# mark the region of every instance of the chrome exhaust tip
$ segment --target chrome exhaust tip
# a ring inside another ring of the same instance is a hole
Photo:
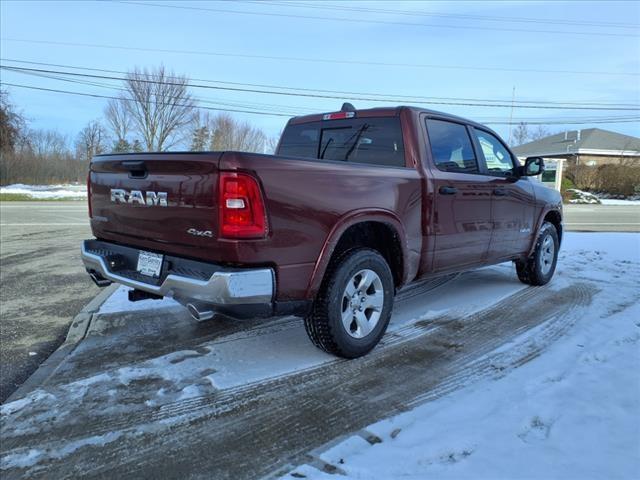
[[[186,305],[186,307],[190,314],[195,320],[200,321],[204,321],[213,318],[214,312],[210,310],[199,310],[194,304],[190,303]]]

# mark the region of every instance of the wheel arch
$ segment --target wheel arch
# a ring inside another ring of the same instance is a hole
[[[562,241],[563,233],[562,212],[558,209],[552,208],[543,210],[540,216],[533,236],[531,246],[528,253],[528,256],[532,255],[535,248],[537,237],[538,239],[538,233],[544,222],[550,222],[555,226],[558,236],[559,245]]]
[[[401,222],[392,212],[382,210],[368,211],[355,211],[341,218],[332,229],[325,241],[311,277],[307,291],[307,298],[313,298],[317,294],[331,260],[344,252],[357,247],[367,247],[378,251],[387,261],[392,271],[396,288],[407,283],[410,270],[407,265],[408,257],[408,247],[405,232]]]

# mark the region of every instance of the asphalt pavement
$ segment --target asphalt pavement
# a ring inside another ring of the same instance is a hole
[[[62,342],[72,319],[99,291],[88,278],[81,263],[79,249],[81,240],[91,237],[85,202],[56,202],[0,202],[0,402],[4,401]],[[565,227],[567,231],[640,231],[640,206],[566,205],[565,210]]]
[[[80,241],[91,237],[85,202],[57,202],[0,202],[0,402],[2,402],[35,371],[42,362],[62,343],[73,318],[99,291],[86,274],[80,260]]]
[[[564,205],[564,222],[566,231],[587,231],[632,232],[640,232],[640,205],[625,205],[621,206],[605,205]]]

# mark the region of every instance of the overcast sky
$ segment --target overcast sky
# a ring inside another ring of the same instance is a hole
[[[586,121],[584,125],[550,125],[551,131],[598,127],[640,136],[640,2],[382,2],[296,2],[176,2],[41,2],[1,1],[2,65],[89,73],[88,68],[118,71],[161,64],[193,79],[252,84],[260,84],[292,88],[375,94],[388,98],[396,96],[453,98],[435,102],[484,103],[478,100],[503,100],[510,105],[515,86],[515,102],[543,101],[547,107],[592,104],[624,104],[627,110],[513,109],[513,120],[554,122],[571,120]],[[6,83],[104,95],[117,95],[118,80],[80,78],[100,85],[87,85],[2,70],[3,89],[9,90],[13,100],[37,128],[55,128],[72,137],[90,120],[101,117],[106,100],[19,88]],[[348,94],[320,93],[340,98],[315,98],[212,89],[193,89],[193,93],[209,106],[251,111],[295,114],[338,110]],[[512,108],[434,104],[429,107],[486,122],[509,121]],[[275,136],[286,122],[286,117],[236,113]],[[16,61],[76,66],[82,70],[22,63]],[[366,100],[352,101],[359,108],[385,104]],[[626,123],[594,123],[594,121],[622,117]],[[245,85],[210,83],[207,85],[251,89]],[[509,126],[491,125],[507,138]]]

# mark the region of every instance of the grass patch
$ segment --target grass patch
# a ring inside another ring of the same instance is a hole
[[[40,202],[57,201],[86,201],[86,197],[78,197],[56,198],[49,198],[41,199],[32,197],[27,194],[15,193],[0,193],[0,201],[36,201]]]

